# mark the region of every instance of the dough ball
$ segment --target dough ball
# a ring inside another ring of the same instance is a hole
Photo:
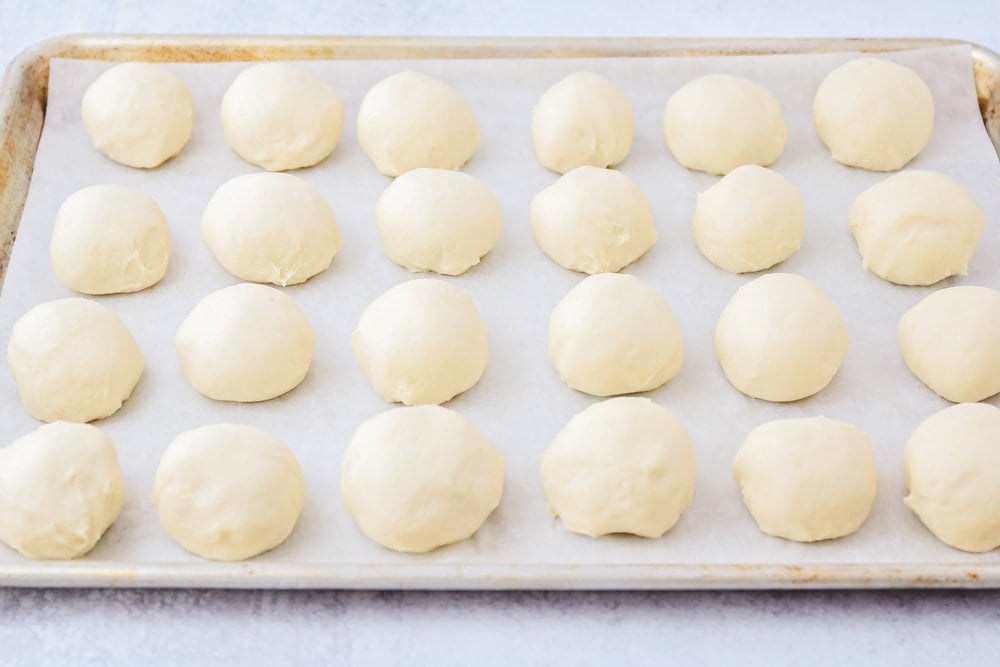
[[[229,272],[242,279],[255,282],[266,282],[282,286],[298,284],[327,269],[341,247],[339,229],[332,209],[320,193],[304,180],[294,175],[275,173],[254,173],[233,178],[221,186],[213,195],[203,213],[201,231],[204,242],[215,257]]]
[[[621,162],[629,153],[634,133],[634,120],[632,110],[627,98],[613,82],[598,74],[586,71],[579,71],[568,75],[547,90],[534,108],[532,120],[532,134],[535,153],[540,163],[548,169],[563,174],[579,166],[612,167]]]
[[[130,332],[111,310],[96,302],[81,298],[68,298],[42,303],[29,310],[13,326],[7,349],[7,356],[21,400],[29,414],[42,421],[87,422],[114,414],[130,396],[143,372],[144,358]]]
[[[938,539],[955,548],[971,552],[987,552],[1000,546],[1000,410],[987,403],[963,403],[946,408],[936,413],[919,425],[907,442],[904,455],[905,481],[909,493],[904,502]]]
[[[407,405],[443,403],[475,385],[485,369],[488,359],[488,342],[486,329],[474,302],[462,289],[441,280],[423,279],[405,282],[387,291],[370,304],[361,316],[351,338],[353,351],[362,369],[379,395],[389,402],[400,402]]]
[[[530,209],[530,224],[538,245],[554,261],[565,268],[589,274],[618,271],[635,261],[649,250],[657,239],[657,233],[649,203],[640,188],[626,174],[613,170],[584,166],[570,171],[533,198]]]
[[[471,422],[456,412],[442,407],[426,405],[391,409],[363,422],[352,437],[343,456],[341,474],[341,497],[362,533],[382,546],[401,552],[422,553],[471,537],[500,503],[504,482],[504,464],[502,454]]]
[[[56,275],[63,284],[76,291],[94,295],[135,292],[154,285],[162,279],[167,269],[171,247],[170,231],[164,214],[153,199],[139,191],[125,186],[107,184],[87,187],[79,190],[66,199],[57,213],[50,245],[50,255]]]
[[[272,171],[281,171],[312,166],[324,160],[334,149],[340,138],[344,117],[341,101],[333,89],[317,76],[288,64],[271,62],[252,65],[239,74],[227,90],[221,103],[221,124],[227,141],[233,150],[246,161]]]
[[[695,480],[694,449],[684,426],[670,411],[645,398],[621,397],[595,404],[572,417],[542,456],[541,469],[542,484],[550,512],[561,519],[568,530],[593,537],[614,533],[628,533],[651,538],[660,537],[675,525],[692,500]]]
[[[697,78],[684,85],[672,95],[666,106],[663,121],[663,132],[668,147],[678,162],[687,168],[713,174],[725,174],[739,166],[747,164],[766,166],[777,160],[786,145],[787,131],[778,100],[767,88],[751,80],[731,75],[714,74]]]
[[[175,337],[175,345],[183,374],[196,390],[213,400],[243,402],[265,401],[286,393],[301,383],[309,370],[315,345],[314,333],[306,316],[290,297],[276,289],[262,285],[242,283],[215,291],[202,299],[182,322]]]
[[[770,535],[800,542],[812,542],[843,537],[858,530],[870,513],[876,495],[877,475],[872,449],[867,435],[851,424],[823,417],[773,420],[757,427],[745,439],[733,462],[733,476],[742,493],[744,502],[762,532]]]
[[[417,72],[405,71],[388,77],[371,88],[363,99],[358,113],[357,132],[362,147],[380,173],[393,178],[418,167],[433,167],[458,170],[472,157],[480,142],[479,129],[471,109],[458,92],[446,83]]]
[[[749,396],[775,402],[795,401],[819,393],[832,379],[845,359],[848,348],[848,331],[840,313],[820,287],[796,274],[776,273],[762,276],[746,284],[737,291],[720,315],[715,332],[715,349],[723,372],[735,388]]]
[[[908,170],[889,177],[864,191],[856,199],[849,210],[848,223],[860,250],[864,267],[885,280],[902,285],[929,285],[951,276],[965,274],[984,227],[984,216],[974,199],[962,185],[944,174],[919,170]]]
[[[460,275],[479,262],[492,248],[500,234],[502,225],[499,203],[487,187],[472,176],[448,169],[418,168],[401,175],[381,195],[375,206],[375,221],[383,248],[391,261],[414,272],[431,271],[448,275]]]
[[[1000,393],[1000,290],[976,286],[959,286],[938,291],[925,298],[903,315],[898,328],[898,340],[905,363],[918,378],[939,395],[953,402],[976,402]]]
[[[804,231],[804,209],[802,197],[794,185],[783,176],[766,168],[753,165],[745,165],[736,168],[707,190],[698,194],[692,229],[697,246],[706,258],[720,268],[736,274],[758,271],[769,268],[785,260],[800,248]]]
[[[91,425],[63,422],[57,422],[41,426],[0,451],[0,540],[23,555],[43,559],[72,559],[88,553],[117,518],[123,504],[125,490],[114,444],[102,431]]]
[[[161,526],[184,549],[206,559],[228,561],[249,559],[278,546],[290,535],[298,519],[304,501],[304,478],[300,467],[292,452],[279,440],[268,432],[245,425],[221,423],[204,426],[181,433],[165,450],[155,476],[154,499]]]
[[[193,100],[190,92],[182,80],[161,66],[140,62],[128,62],[110,68],[103,73],[87,88],[82,101],[82,118],[85,129],[95,147],[113,161],[132,167],[153,168],[179,153],[190,139],[193,122]]]
[[[671,309],[659,292],[636,277],[627,274],[605,273],[587,277],[565,295],[553,311],[549,323],[548,338],[549,356],[561,378],[572,388],[598,397],[652,390],[674,377],[680,369],[683,361],[683,342]]]
[[[860,58],[845,63],[828,74],[817,90],[813,108],[815,125],[821,141],[830,149],[833,159],[845,165],[876,171],[891,171],[899,169],[921,152],[931,136],[934,120],[934,104],[930,90],[918,74],[909,68],[889,61],[872,58]]]

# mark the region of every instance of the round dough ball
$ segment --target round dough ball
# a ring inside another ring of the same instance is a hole
[[[396,551],[422,553],[466,539],[475,533],[499,504],[504,485],[504,464],[502,454],[471,422],[456,412],[439,406],[426,405],[391,409],[363,422],[351,438],[343,456],[341,474],[341,495],[344,503],[361,531],[378,544]]]
[[[795,401],[819,393],[832,379],[845,359],[848,348],[848,330],[838,310],[821,288],[799,275],[776,273],[762,276],[742,286],[734,295],[720,315],[715,332],[715,349],[723,372],[735,388],[749,396],[775,402]]]
[[[813,110],[815,126],[821,141],[830,149],[833,159],[845,165],[876,171],[891,171],[899,169],[921,152],[931,136],[934,120],[934,103],[930,90],[918,74],[909,68],[889,61],[872,58],[860,58],[845,63],[828,74],[820,85],[815,96]]]
[[[692,228],[697,246],[706,258],[720,268],[736,274],[758,271],[769,268],[785,260],[800,248],[804,232],[804,207],[801,195],[790,181],[778,173],[757,165],[743,165],[730,172],[717,183],[698,195]]]
[[[683,342],[671,309],[659,292],[636,277],[627,274],[605,273],[587,277],[565,295],[551,314],[548,333],[549,357],[563,381],[572,388],[596,396],[605,396],[653,390],[675,377],[683,362]]]
[[[363,371],[379,395],[389,402],[400,402],[407,405],[443,403],[475,385],[485,369],[488,359],[488,339],[484,324],[473,300],[460,288],[440,280],[422,279],[405,282],[387,291],[370,304],[362,314],[351,338],[353,351]]]
[[[144,358],[129,330],[110,309],[96,302],[81,298],[68,298],[39,304],[23,315],[13,326],[7,349],[7,356],[21,400],[29,414],[44,422],[65,421],[84,423],[114,414],[130,396],[143,372]]]
[[[692,500],[695,480],[695,467],[693,447],[684,426],[670,411],[645,398],[621,397],[595,404],[572,417],[542,456],[541,467],[542,484],[550,513],[560,518],[568,530],[593,537],[614,533],[628,533],[651,538],[660,537],[673,527]]]
[[[1000,393],[1000,290],[975,286],[959,286],[938,291],[925,298],[903,315],[898,328],[898,339],[903,358],[910,369],[918,378],[939,395],[953,402],[976,402]]]
[[[938,539],[955,548],[971,552],[987,552],[1000,546],[1000,409],[985,403],[963,403],[946,408],[936,413],[919,425],[907,442],[904,455],[905,481],[909,493],[904,502]]]
[[[334,149],[340,138],[344,117],[341,101],[333,89],[317,76],[288,64],[271,62],[253,65],[240,73],[226,91],[221,103],[221,123],[226,140],[234,151],[246,161],[273,172],[312,166],[324,160]]]
[[[375,206],[375,222],[383,248],[391,261],[413,272],[431,271],[447,275],[460,275],[479,262],[492,248],[499,237],[502,227],[500,207],[495,197],[485,185],[470,175],[446,169],[418,168],[401,175],[381,195]]]
[[[181,433],[164,452],[155,476],[154,499],[161,526],[184,549],[206,559],[228,561],[249,559],[278,546],[290,535],[298,519],[304,501],[304,480],[301,468],[293,454],[281,441],[266,431],[244,425],[223,423],[204,426]]]
[[[530,209],[530,224],[538,245],[552,260],[565,268],[589,274],[618,271],[638,259],[650,249],[658,237],[650,206],[644,194],[631,178],[618,171],[586,166],[568,172],[533,198]]]
[[[358,113],[357,132],[362,147],[380,173],[393,177],[419,167],[433,167],[458,170],[473,156],[480,142],[480,133],[472,110],[458,92],[446,83],[417,72],[405,71],[388,77],[371,88],[363,99]]]
[[[132,167],[153,168],[179,153],[190,139],[193,122],[193,100],[189,90],[182,80],[162,66],[139,62],[128,62],[110,68],[99,76],[86,90],[82,103],[82,118],[85,129],[95,147],[113,161]]]
[[[965,274],[984,227],[984,215],[972,197],[961,184],[944,174],[920,170],[908,170],[889,177],[864,191],[856,199],[849,210],[848,223],[860,250],[864,267],[885,280],[902,285],[930,285],[951,276]]]
[[[0,540],[23,555],[43,559],[72,559],[88,553],[117,518],[123,505],[125,489],[114,444],[102,431],[91,425],[63,422],[57,422],[41,426],[0,451]]]
[[[624,160],[630,150],[634,132],[634,120],[632,110],[627,98],[615,84],[601,75],[587,71],[579,71],[568,75],[547,90],[534,108],[532,120],[532,135],[535,153],[540,163],[548,169],[563,174],[579,166],[612,167]]]
[[[778,100],[767,88],[751,80],[731,75],[714,74],[700,77],[689,82],[676,91],[667,102],[663,119],[663,133],[668,147],[679,163],[687,168],[713,174],[724,174],[744,164],[769,165],[778,159],[786,145],[787,131]]]
[[[341,247],[339,229],[332,209],[320,193],[304,180],[294,175],[277,173],[254,173],[233,178],[221,186],[213,195],[203,213],[201,231],[205,244],[216,258],[229,272],[242,279],[255,282],[266,282],[282,286],[298,284],[327,269]]]
[[[50,255],[55,272],[60,281],[72,290],[93,295],[135,292],[154,285],[162,279],[166,272],[172,245],[167,219],[153,199],[139,191],[125,186],[106,184],[83,188],[68,197],[58,210],[50,243]]]
[[[867,435],[852,424],[820,416],[811,418],[778,419],[758,426],[746,438],[735,456],[732,472],[747,507],[761,531],[769,535],[800,542],[810,542],[839,538],[856,532],[869,515],[876,495],[877,475],[872,449]]]
[[[212,292],[195,306],[179,327],[175,339],[175,345],[183,374],[196,390],[209,398],[222,401],[253,402],[268,400],[286,393],[301,383],[309,370],[315,345],[315,336],[307,317],[291,298],[277,289],[263,285],[242,283]]]

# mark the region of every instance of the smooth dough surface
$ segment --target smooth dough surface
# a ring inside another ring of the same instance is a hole
[[[720,268],[733,273],[754,272],[769,268],[785,260],[800,248],[804,232],[804,207],[802,198],[796,187],[781,174],[756,165],[743,165],[733,170],[705,191],[698,194],[692,229],[697,246],[706,258]]]
[[[663,132],[668,148],[680,164],[687,168],[713,174],[725,174],[739,166],[747,164],[766,166],[776,161],[783,151],[787,138],[787,130],[778,100],[770,90],[758,83],[741,77],[723,74],[710,74],[690,81],[675,92],[667,102],[663,119]]]
[[[727,378],[739,391],[750,396],[776,402],[796,401],[819,392],[832,380],[846,356],[848,347],[848,332],[841,314],[822,289],[807,279],[794,274],[774,273],[757,278],[738,289],[719,317],[715,334],[716,355]]]
[[[489,356],[487,332],[476,305],[466,292],[452,284],[437,279],[422,279],[405,282],[390,289],[373,301],[362,314],[351,338],[353,351],[362,369],[377,393],[389,402],[400,402],[407,405],[443,403],[475,385],[485,370]]]
[[[885,280],[902,285],[930,285],[953,275],[964,275],[984,228],[984,215],[971,195],[960,183],[942,173],[920,170],[907,170],[889,177],[864,191],[855,200],[848,213],[848,225],[859,247],[864,267]]]
[[[56,421],[42,426],[0,450],[0,540],[26,557],[44,559],[72,559],[88,553],[117,518],[123,505],[125,489],[114,444],[102,431],[91,425]]]
[[[222,423],[203,426],[180,434],[164,452],[155,476],[154,499],[162,528],[183,548],[206,559],[228,561],[249,559],[278,546],[292,533],[304,501],[304,480],[301,468],[293,454],[278,438],[263,430],[239,424]]]
[[[557,435],[542,457],[541,479],[549,511],[560,518],[568,530],[593,537],[614,533],[628,533],[651,538],[660,537],[673,527],[692,500],[695,481],[695,465],[693,447],[684,426],[670,411],[645,398],[621,397],[600,402],[575,415]]]
[[[563,174],[579,166],[612,167],[624,160],[630,150],[634,132],[634,120],[631,105],[621,90],[607,78],[594,72],[578,71],[568,75],[547,90],[534,108],[532,119],[532,135],[535,153],[540,163],[548,169]]]
[[[907,442],[904,455],[905,481],[909,493],[905,500],[906,504],[938,539],[955,548],[971,552],[987,552],[1000,546],[1000,409],[985,403],[961,403],[937,412],[918,426]]]
[[[380,173],[393,177],[419,167],[431,167],[458,170],[473,156],[480,142],[480,133],[473,112],[461,95],[447,83],[417,72],[405,71],[390,76],[373,86],[364,97],[358,112],[357,127],[358,137],[363,149]]]
[[[291,298],[275,288],[257,284],[242,283],[215,291],[199,301],[180,326],[175,337],[175,345],[183,374],[196,390],[209,398],[222,401],[251,402],[268,400],[288,392],[302,382],[308,372],[315,346],[315,336],[307,317]]]
[[[128,329],[110,309],[94,301],[81,298],[69,298],[42,303],[25,313],[13,326],[7,350],[7,356],[21,400],[29,414],[42,421],[87,422],[114,414],[130,396],[143,372],[144,362],[143,355]]]
[[[447,275],[460,275],[479,262],[493,247],[500,235],[502,226],[500,206],[492,192],[481,182],[472,176],[453,170],[434,168],[419,168],[411,170],[395,179],[379,198],[375,208],[375,222],[384,251],[391,261],[413,272],[431,271]]]
[[[734,478],[741,491],[744,502],[761,531],[769,535],[800,542],[810,542],[839,538],[856,532],[869,515],[876,495],[877,473],[870,441],[866,434],[852,424],[822,417],[781,419],[765,423],[751,431],[736,454],[732,469]]]
[[[401,552],[422,553],[466,539],[475,533],[499,504],[504,486],[504,462],[500,451],[467,419],[458,413],[439,406],[424,405],[391,409],[363,422],[352,437],[344,453],[341,470],[341,497],[362,533],[382,546]]]
[[[572,388],[597,396],[605,396],[646,391],[659,387],[677,374],[683,362],[683,342],[674,316],[667,302],[653,287],[628,274],[605,273],[587,277],[567,293],[552,312],[549,323],[548,338],[549,356],[561,378]]]
[[[342,245],[338,225],[333,211],[322,195],[305,180],[291,174],[273,173],[255,173],[236,177],[223,184],[213,195],[203,213],[201,231],[205,244],[220,263],[231,273],[244,280],[270,283],[281,286],[298,284],[327,269]]]
[[[190,91],[181,79],[162,66],[141,62],[127,62],[110,68],[99,76],[86,90],[82,103],[82,118],[85,129],[95,147],[113,161],[136,168],[153,168],[179,153],[190,139],[193,123],[193,101]]]
[[[934,122],[934,103],[930,90],[920,76],[910,68],[889,61],[872,58],[860,58],[845,63],[828,74],[818,88],[813,105],[814,122],[821,141],[830,149],[833,159],[845,165],[876,171],[893,171],[901,168],[922,151],[930,138]]]
[[[635,182],[620,171],[584,166],[570,171],[535,196],[530,207],[530,225],[539,247],[554,261],[565,268],[589,274],[618,271],[635,261],[648,251],[658,238],[649,201]]]

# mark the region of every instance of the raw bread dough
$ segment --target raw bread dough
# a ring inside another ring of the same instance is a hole
[[[433,167],[458,170],[473,156],[480,142],[480,133],[472,110],[458,92],[448,84],[423,74],[411,71],[403,71],[388,77],[371,88],[363,99],[358,113],[357,132],[362,147],[380,173],[393,177],[419,167]]]
[[[301,383],[309,370],[315,345],[315,336],[307,317],[291,298],[275,288],[257,284],[242,283],[212,292],[198,303],[180,325],[175,338],[175,346],[183,373],[194,388],[207,397],[221,401],[252,402],[268,400],[286,393]]]
[[[919,425],[906,444],[904,462],[906,487],[910,491],[904,502],[938,539],[955,548],[971,552],[987,552],[1000,546],[1000,409],[985,403],[962,403],[939,411]]]
[[[488,362],[487,332],[476,305],[466,292],[449,283],[434,279],[421,279],[405,282],[387,291],[370,304],[362,314],[351,338],[353,351],[362,369],[379,395],[389,402],[400,402],[407,405],[443,403],[477,384]]]
[[[950,276],[965,274],[984,227],[984,215],[972,197],[961,184],[944,174],[920,170],[906,170],[885,179],[861,193],[849,209],[848,224],[860,249],[864,267],[887,281],[903,285],[930,285]]]
[[[447,275],[460,275],[479,262],[492,248],[500,234],[502,226],[499,203],[487,187],[475,178],[461,172],[435,168],[418,168],[401,175],[385,190],[376,203],[375,222],[383,248],[391,261],[413,272],[431,271]]]
[[[785,273],[775,273],[762,276],[742,286],[731,299],[720,316],[715,333],[715,348],[721,366],[728,380],[740,391],[750,396],[774,402],[796,401],[819,392],[832,380],[846,356],[848,348],[848,332],[842,316],[821,288],[801,276]]]
[[[301,468],[292,452],[278,438],[263,430],[240,424],[221,423],[204,426],[182,433],[169,445],[163,455],[155,476],[154,499],[162,528],[183,548],[206,559],[228,561],[249,559],[278,546],[290,535],[298,519],[304,501],[304,480]]]
[[[631,178],[618,171],[583,165],[569,172],[534,197],[530,209],[530,224],[538,245],[554,261],[565,268],[589,274],[618,271],[636,260],[649,250],[658,237],[650,206],[644,194]]]
[[[660,537],[675,525],[692,500],[695,480],[695,465],[693,447],[684,426],[670,411],[645,398],[621,397],[597,403],[575,415],[557,435],[541,459],[541,479],[549,511],[560,518],[568,530],[593,537],[614,533],[628,533],[651,538]]]
[[[344,117],[341,101],[333,89],[318,77],[302,69],[283,63],[270,62],[253,65],[240,73],[226,91],[221,104],[221,123],[226,140],[235,152],[246,161],[272,171],[281,171],[312,166],[324,160],[335,148],[340,138]]]
[[[579,166],[612,167],[624,160],[630,150],[634,132],[634,118],[628,99],[613,82],[595,72],[579,71],[570,74],[549,88],[542,96],[533,111],[532,134],[535,153],[540,163],[548,169],[563,174]]]
[[[819,87],[815,96],[813,110],[815,126],[821,140],[830,149],[833,159],[845,165],[876,171],[893,171],[901,168],[923,150],[931,135],[934,121],[934,103],[930,90],[918,74],[909,68],[889,61],[872,58],[859,58],[841,65],[828,74]]]
[[[161,280],[167,269],[171,247],[170,231],[166,218],[154,200],[140,191],[120,185],[105,184],[86,187],[69,196],[58,210],[50,243],[50,255],[56,275],[65,286],[79,292],[95,295],[134,292],[150,287]]]
[[[572,388],[597,396],[605,396],[645,391],[659,387],[677,374],[683,362],[683,342],[671,309],[659,292],[636,277],[627,274],[605,273],[587,277],[565,295],[551,314],[548,333],[549,356],[561,378]]]
[[[717,183],[705,191],[698,194],[692,229],[697,246],[706,258],[720,268],[736,274],[763,270],[782,262],[800,248],[804,231],[804,209],[802,197],[794,185],[781,174],[756,165],[743,165],[731,171]]]
[[[91,425],[63,422],[57,422],[41,426],[0,451],[0,540],[25,556],[43,559],[72,559],[88,553],[118,516],[123,504],[125,490],[114,444],[102,431]]]
[[[282,286],[298,284],[327,269],[341,247],[341,239],[335,215],[323,196],[305,180],[291,174],[273,173],[253,173],[233,178],[221,186],[213,195],[203,213],[201,231],[204,242],[211,252],[228,271],[242,279],[255,282],[266,282]]]
[[[898,339],[903,358],[910,369],[918,378],[939,395],[953,402],[976,402],[1000,393],[1000,290],[976,286],[960,286],[934,292],[904,314],[898,327]]]
[[[725,174],[741,165],[750,164],[765,166],[777,160],[786,145],[787,130],[778,100],[766,87],[745,78],[723,74],[711,74],[692,80],[675,92],[667,102],[663,119],[663,133],[668,147],[679,163],[687,168],[714,174]]]
[[[21,400],[29,414],[42,421],[87,422],[114,414],[130,396],[143,372],[144,358],[130,332],[111,310],[94,301],[81,298],[68,298],[39,304],[23,315],[13,326],[7,349],[7,356]]]
[[[132,167],[153,168],[179,153],[190,139],[193,123],[193,100],[190,92],[182,80],[162,66],[139,62],[128,62],[110,68],[99,76],[86,90],[82,103],[82,118],[85,129],[95,147],[113,161]]]
[[[341,497],[362,533],[379,544],[395,551],[422,553],[466,539],[475,533],[499,504],[504,485],[504,462],[500,451],[468,420],[457,412],[438,406],[426,405],[391,409],[363,422],[352,437],[344,453],[341,470]]]
[[[733,476],[742,493],[744,502],[762,532],[770,535],[800,542],[811,542],[838,538],[854,533],[868,517],[876,495],[877,475],[872,449],[867,435],[850,423],[821,417],[781,419],[765,423],[751,431],[736,454],[733,464]]]

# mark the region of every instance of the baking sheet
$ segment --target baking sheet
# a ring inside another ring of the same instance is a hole
[[[201,584],[239,585],[237,577],[280,572],[290,586],[298,572],[314,586],[327,580],[358,585],[450,585],[447,576],[423,577],[421,573],[451,573],[451,585],[517,585],[519,572],[530,585],[546,585],[534,572],[586,572],[580,587],[604,585],[656,565],[967,564],[973,569],[998,562],[995,554],[967,555],[938,543],[902,505],[902,444],[917,422],[948,404],[918,383],[900,360],[894,339],[898,316],[932,289],[894,287],[863,271],[844,218],[857,193],[884,177],[833,164],[811,128],[811,97],[823,75],[852,54],[655,59],[303,62],[333,85],[344,99],[347,117],[341,144],[324,164],[298,172],[328,197],[339,219],[345,245],[331,270],[302,286],[285,288],[307,312],[319,337],[313,367],[304,385],[277,401],[245,405],[216,403],[200,396],[183,381],[173,350],[172,334],[189,309],[208,292],[238,282],[218,265],[199,240],[200,212],[216,187],[232,177],[256,170],[228,150],[218,125],[218,106],[227,85],[245,64],[165,64],[187,81],[196,99],[196,123],[191,142],[179,156],[154,171],[133,170],[110,162],[92,149],[79,121],[79,103],[86,86],[111,63],[53,60],[46,120],[32,183],[0,302],[0,329],[5,346],[13,320],[38,301],[71,296],[50,270],[47,247],[55,211],[65,197],[84,185],[113,181],[140,188],[157,199],[171,223],[175,247],[167,277],[159,286],[138,294],[99,298],[125,320],[146,355],[146,371],[133,397],[119,413],[99,423],[117,443],[128,489],[123,515],[91,554],[71,567],[50,563],[53,572],[77,572],[83,583],[88,566],[128,578],[141,570],[145,583],[183,583],[197,570]],[[452,82],[473,106],[482,129],[483,144],[466,170],[490,185],[501,203],[506,228],[497,246],[480,266],[453,280],[476,299],[490,332],[491,362],[479,385],[448,405],[471,417],[506,455],[507,482],[502,505],[473,540],[418,557],[389,552],[361,537],[338,499],[339,456],[358,422],[388,407],[372,392],[350,353],[349,335],[361,310],[382,291],[412,276],[384,259],[372,221],[373,203],[390,181],[376,172],[360,149],[353,128],[359,101],[371,84],[400,69],[416,69]],[[660,288],[675,310],[686,344],[685,366],[675,380],[647,395],[674,410],[687,426],[696,447],[698,475],[694,502],[677,527],[659,541],[620,536],[594,540],[569,533],[546,513],[537,473],[539,454],[571,415],[597,400],[562,385],[546,358],[546,322],[552,306],[583,276],[558,268],[536,248],[526,221],[530,199],[557,177],[536,164],[530,144],[530,110],[546,87],[567,73],[584,67],[603,73],[621,85],[636,111],[636,140],[622,168],[648,193],[661,238],[647,256],[626,270]],[[717,367],[711,343],[715,319],[734,290],[752,278],[721,273],[699,255],[688,230],[696,194],[718,179],[682,169],[670,158],[659,131],[662,108],[670,93],[695,75],[725,71],[758,79],[779,95],[789,129],[788,148],[774,167],[798,185],[807,204],[804,248],[775,270],[798,272],[823,285],[843,312],[852,336],[849,358],[831,385],[817,396],[789,406],[748,399],[731,388]],[[177,432],[216,421],[241,421],[273,431],[295,451],[306,473],[307,498],[298,529],[284,545],[244,565],[206,563],[177,547],[159,528],[150,496],[158,457]],[[746,512],[728,472],[732,456],[749,429],[769,419],[819,414],[846,419],[867,430],[875,447],[880,486],[873,514],[859,533],[842,540],[806,546],[763,536]],[[918,70],[936,97],[937,123],[929,146],[910,166],[944,171],[966,184],[987,214],[987,227],[968,276],[940,283],[1000,286],[998,165],[976,105],[967,45],[884,55]],[[20,405],[9,371],[0,373],[0,409],[6,441],[37,427]],[[28,562],[9,550],[1,550],[0,570],[14,571]],[[366,578],[364,566],[383,566],[399,577]]]

